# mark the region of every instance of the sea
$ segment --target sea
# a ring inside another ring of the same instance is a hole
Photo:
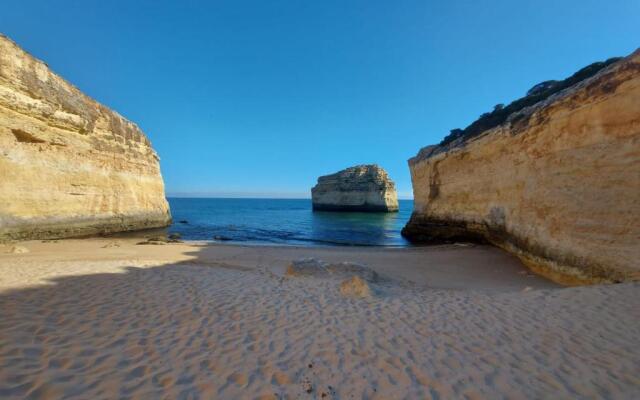
[[[413,206],[413,200],[399,200],[399,212],[389,213],[333,212],[313,212],[311,199],[186,198],[168,198],[174,223],[169,229],[169,233],[180,233],[182,240],[191,240],[246,244],[268,244],[310,246],[332,245],[339,246],[409,246],[408,242],[401,236],[400,231],[410,217]]]

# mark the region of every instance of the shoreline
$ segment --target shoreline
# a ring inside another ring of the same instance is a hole
[[[216,240],[200,240],[178,239],[176,243],[195,246],[217,246],[222,248],[233,247],[282,249],[283,251],[295,249],[301,250],[306,249],[321,249],[341,251],[343,249],[354,249],[354,251],[384,251],[430,249],[453,249],[478,247],[483,248],[491,248],[510,255],[520,264],[525,267],[529,274],[535,275],[544,280],[550,281],[557,285],[565,287],[573,287],[601,284],[622,283],[595,279],[579,278],[570,273],[562,273],[561,271],[540,267],[540,263],[534,262],[532,258],[525,255],[491,243],[482,241],[455,241],[451,242],[439,241],[414,243],[408,242],[402,245],[352,244],[343,244],[331,242],[327,243],[312,241],[308,244],[288,243],[274,243],[263,241]],[[89,236],[53,239],[40,239],[20,240],[0,242],[0,255],[2,251],[2,247],[17,243],[40,242],[55,242],[73,240],[89,241],[94,240],[108,240],[143,241],[157,237],[165,237],[169,236],[168,228],[159,228],[157,229],[129,231],[97,236]]]
[[[113,260],[162,264],[198,263],[213,264],[233,259],[237,267],[256,269],[260,266],[265,266],[275,273],[283,274],[288,264],[297,259],[314,258],[332,262],[353,262],[365,265],[382,274],[411,280],[430,288],[476,290],[522,290],[527,287],[542,288],[552,288],[560,286],[528,270],[516,257],[490,245],[464,244],[447,244],[405,247],[377,246],[310,246],[233,243],[213,243],[202,241],[182,241],[178,243],[164,243],[160,245],[140,245],[141,241],[150,236],[136,236],[22,241],[0,245],[0,266],[7,262],[38,263],[45,266],[50,263],[91,261],[98,262]],[[26,253],[8,254],[14,246],[26,249]]]

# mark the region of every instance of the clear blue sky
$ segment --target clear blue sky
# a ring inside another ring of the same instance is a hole
[[[640,0],[440,1],[177,1],[19,1],[3,1],[0,12],[0,30],[86,93],[140,125],[159,152],[168,194],[187,193],[238,195],[306,196],[317,177],[355,164],[378,163],[388,170],[402,195],[411,195],[411,182],[406,160],[426,145],[438,142],[451,128],[464,127],[496,103],[508,103],[542,80],[563,78],[592,62],[632,52],[640,45]]]

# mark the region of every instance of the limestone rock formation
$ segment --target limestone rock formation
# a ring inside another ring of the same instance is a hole
[[[376,282],[379,278],[378,274],[368,266],[363,265],[351,262],[338,262],[330,263],[314,258],[303,258],[291,262],[288,266],[286,272],[286,276],[293,277],[337,278],[342,278],[356,276],[370,282]]]
[[[640,49],[628,57],[614,62],[587,78],[509,116],[505,122],[470,138],[458,138],[440,146],[429,146],[409,161],[414,193],[414,212],[402,235],[413,241],[448,240],[486,240],[516,254],[531,268],[559,281],[572,282],[608,282],[640,279],[640,137]]]
[[[351,167],[333,174],[320,177],[316,186],[312,188],[312,199],[313,209],[319,211],[355,211],[378,212],[391,212],[398,211],[398,203],[395,185],[383,168],[375,165],[362,165]]]
[[[171,222],[159,165],[159,160],[148,139],[135,124],[88,97],[49,69],[47,65],[28,54],[6,37],[0,35],[0,239],[53,238],[96,234],[166,226]]]
[[[372,296],[374,292],[372,284],[380,282],[380,276],[373,270],[367,266],[351,262],[338,262],[331,263],[313,258],[305,258],[292,261],[288,266],[285,275],[288,278],[311,278],[340,281],[338,288],[341,295],[348,297],[363,298]]]
[[[343,296],[348,297],[364,298],[372,296],[372,290],[370,286],[366,281],[361,278],[357,276],[353,276],[345,280],[340,284],[340,292]]]

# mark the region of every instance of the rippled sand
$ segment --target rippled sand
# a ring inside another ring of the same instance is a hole
[[[132,240],[102,240],[21,243],[29,253],[0,254],[0,398],[226,398],[344,398],[639,398],[640,394],[640,284],[631,284],[573,288],[562,288],[527,273],[517,261],[493,248],[449,246],[409,250],[362,249],[311,249],[264,247],[166,245],[137,247]],[[384,278],[373,285],[374,295],[365,299],[341,296],[338,282],[331,279],[284,276],[288,261],[307,256],[367,264]]]

